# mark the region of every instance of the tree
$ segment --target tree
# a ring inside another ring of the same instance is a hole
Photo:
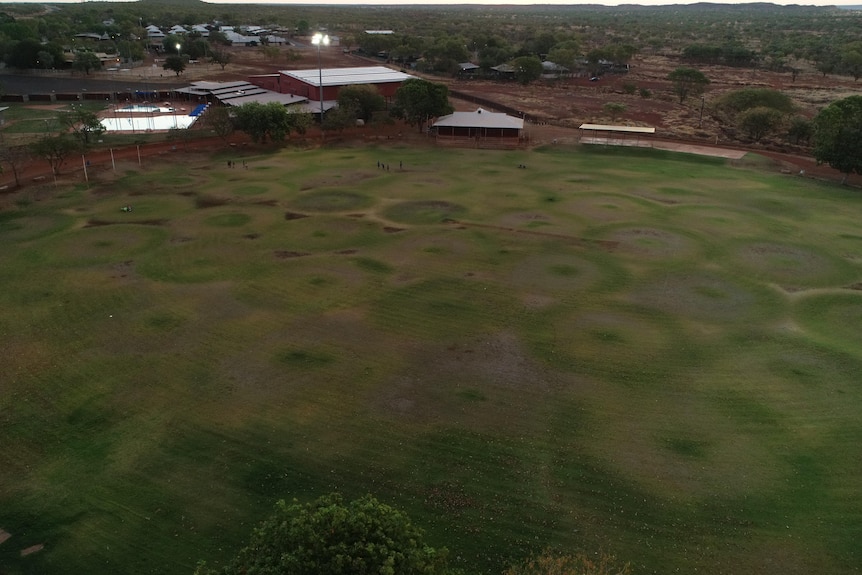
[[[163,65],[163,69],[168,70],[174,71],[177,77],[187,68],[185,62],[181,56],[173,55],[167,57]]]
[[[703,73],[698,70],[691,68],[678,68],[668,75],[668,79],[673,83],[673,91],[678,97],[681,105],[689,96],[700,96],[705,90],[710,81]]]
[[[34,156],[44,158],[51,165],[52,172],[55,176],[69,154],[73,152],[77,149],[76,143],[65,132],[57,135],[44,137],[30,145],[30,150]]]
[[[716,109],[726,112],[732,116],[756,107],[765,107],[773,109],[785,114],[793,112],[794,106],[792,99],[782,92],[768,88],[746,88],[725,93],[715,104]]]
[[[5,59],[7,64],[11,67],[21,69],[38,68],[39,52],[44,49],[38,40],[30,38],[26,38],[16,42],[11,43],[6,49]]]
[[[97,138],[103,134],[105,129],[98,117],[95,113],[73,105],[72,111],[60,115],[58,119],[58,124],[65,127],[78,141],[82,149],[88,147],[93,138]]]
[[[806,118],[801,116],[797,116],[791,119],[787,131],[787,136],[791,143],[798,144],[808,144],[814,132],[813,123]]]
[[[433,83],[423,79],[413,78],[403,82],[400,88],[396,91],[391,113],[394,117],[402,119],[409,125],[416,125],[421,133],[426,123],[432,118],[452,113],[454,109],[448,100],[448,89],[444,84]]]
[[[355,85],[353,86],[347,86],[341,89],[338,94],[338,107],[351,108],[354,113],[354,119],[359,118],[366,122],[370,121],[373,117],[374,113],[385,109],[386,105],[385,100],[374,85]]]
[[[215,44],[224,46],[228,46],[232,45],[232,43],[223,32],[214,30],[208,34],[208,39],[211,44]]]
[[[503,575],[630,575],[633,571],[628,563],[620,565],[613,556],[603,553],[598,554],[593,557],[582,554],[571,555],[555,553],[549,550],[545,550],[540,554],[527,560],[523,563],[509,568]]]
[[[226,106],[209,106],[203,115],[202,119],[205,126],[209,128],[224,141],[234,132],[235,124],[229,108]]]
[[[95,53],[88,51],[83,51],[77,53],[73,62],[72,66],[75,70],[82,71],[88,76],[91,70],[101,69],[101,61]]]
[[[748,109],[739,115],[738,120],[739,128],[745,132],[752,139],[757,142],[780,126],[783,120],[783,115],[779,111],[769,107],[760,106]]]
[[[221,66],[222,72],[227,65],[231,62],[232,57],[231,53],[221,49],[219,49],[212,52],[211,61]]]
[[[249,542],[226,567],[218,571],[199,565],[195,575],[242,575],[254,573],[258,575],[279,575],[289,573],[293,575],[432,575],[445,573],[447,549],[436,550],[423,542],[424,532],[413,525],[407,515],[368,496],[345,503],[340,495],[332,494],[306,504],[278,501],[274,514],[255,529]]]
[[[323,125],[323,129],[329,131],[336,131],[341,132],[345,129],[355,125],[357,120],[358,114],[355,104],[341,105],[330,111],[324,116]]]
[[[613,102],[609,102],[605,104],[604,103],[603,108],[604,112],[610,116],[612,121],[616,120],[618,116],[625,112],[627,106],[623,103]]]
[[[265,44],[262,44],[259,49],[264,58],[268,60],[273,61],[277,60],[281,54],[281,50],[278,46]]]
[[[842,56],[840,65],[843,72],[851,75],[856,82],[862,75],[862,53],[858,50],[847,50]]]
[[[309,114],[294,112],[277,102],[263,104],[256,102],[251,102],[234,108],[237,128],[246,133],[257,143],[265,143],[268,139],[273,142],[282,142],[293,131],[304,134],[311,121]]]
[[[537,56],[522,56],[514,60],[512,64],[515,69],[515,78],[521,85],[526,85],[540,78],[543,71],[542,63]]]
[[[856,96],[848,97],[832,103],[820,112],[814,119],[814,156],[818,164],[825,163],[845,174],[842,183],[846,182],[847,176],[851,173],[862,173],[862,96]]]
[[[2,132],[0,132],[0,173],[2,173],[4,164],[8,165],[12,172],[15,182],[15,187],[20,187],[20,174],[21,168],[30,155],[30,149],[26,146],[13,146],[8,144],[5,139]]]

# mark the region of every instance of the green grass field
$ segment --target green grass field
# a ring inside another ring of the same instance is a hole
[[[632,563],[636,573],[859,573],[862,569],[862,231],[862,195],[853,190],[704,158],[651,151],[560,147],[516,152],[379,147],[246,155],[249,168],[227,169],[225,156],[180,155],[177,162],[139,170],[136,164],[115,181],[42,193],[38,201],[3,196],[0,231],[0,527],[12,536],[0,545],[0,574],[190,574],[200,558],[216,565],[240,548],[277,499],[309,499],[336,490],[350,497],[368,493],[407,512],[466,574],[494,573],[544,547],[587,553],[603,550]]]

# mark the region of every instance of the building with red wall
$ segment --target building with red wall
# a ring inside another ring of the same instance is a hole
[[[282,93],[305,97],[312,101],[319,101],[321,97],[321,79],[322,81],[323,101],[333,101],[337,99],[340,87],[357,85],[374,85],[386,100],[390,101],[403,81],[415,77],[383,66],[367,67],[334,68],[295,70],[280,70],[276,79],[275,75],[255,76],[249,78],[250,83],[272,90],[276,90]]]

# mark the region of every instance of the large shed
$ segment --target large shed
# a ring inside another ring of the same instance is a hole
[[[580,138],[581,143],[590,144],[596,144],[630,146],[650,146],[649,136],[655,135],[655,128],[651,127],[609,125],[597,124],[582,124],[579,128],[582,134]]]
[[[458,112],[439,118],[432,126],[432,131],[436,136],[438,141],[469,141],[480,147],[491,145],[496,146],[501,145],[516,146],[520,143],[524,127],[524,120],[502,113],[491,112],[481,108],[473,112]]]
[[[295,70],[279,70],[278,91],[305,97],[311,100],[319,100],[322,88],[324,100],[336,100],[340,89],[345,86],[362,85],[371,85],[376,86],[379,92],[387,101],[391,99],[404,81],[415,77],[383,66],[334,68]]]

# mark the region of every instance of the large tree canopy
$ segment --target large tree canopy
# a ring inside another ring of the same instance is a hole
[[[423,543],[423,532],[412,524],[407,515],[368,496],[347,503],[335,493],[306,504],[278,502],[275,513],[253,532],[250,543],[222,570],[214,571],[201,564],[195,575],[243,575],[248,574],[267,575],[433,575],[445,573],[447,551],[432,548]]]
[[[263,104],[256,102],[251,102],[234,108],[237,128],[246,133],[257,143],[265,143],[268,139],[274,142],[282,142],[293,131],[304,134],[311,121],[309,113],[294,112],[277,102]]]
[[[819,113],[814,120],[814,156],[818,163],[825,163],[845,174],[845,182],[847,175],[854,172],[862,175],[862,96],[856,95],[834,102]]]
[[[668,75],[668,79],[673,83],[673,91],[678,97],[681,104],[690,96],[697,96],[702,95],[710,81],[703,73],[698,70],[691,68],[677,68]]]
[[[410,125],[417,125],[419,132],[423,131],[425,125],[430,119],[452,113],[454,109],[448,101],[448,89],[445,85],[414,78],[406,80],[396,92],[392,110],[392,116],[403,119]]]

